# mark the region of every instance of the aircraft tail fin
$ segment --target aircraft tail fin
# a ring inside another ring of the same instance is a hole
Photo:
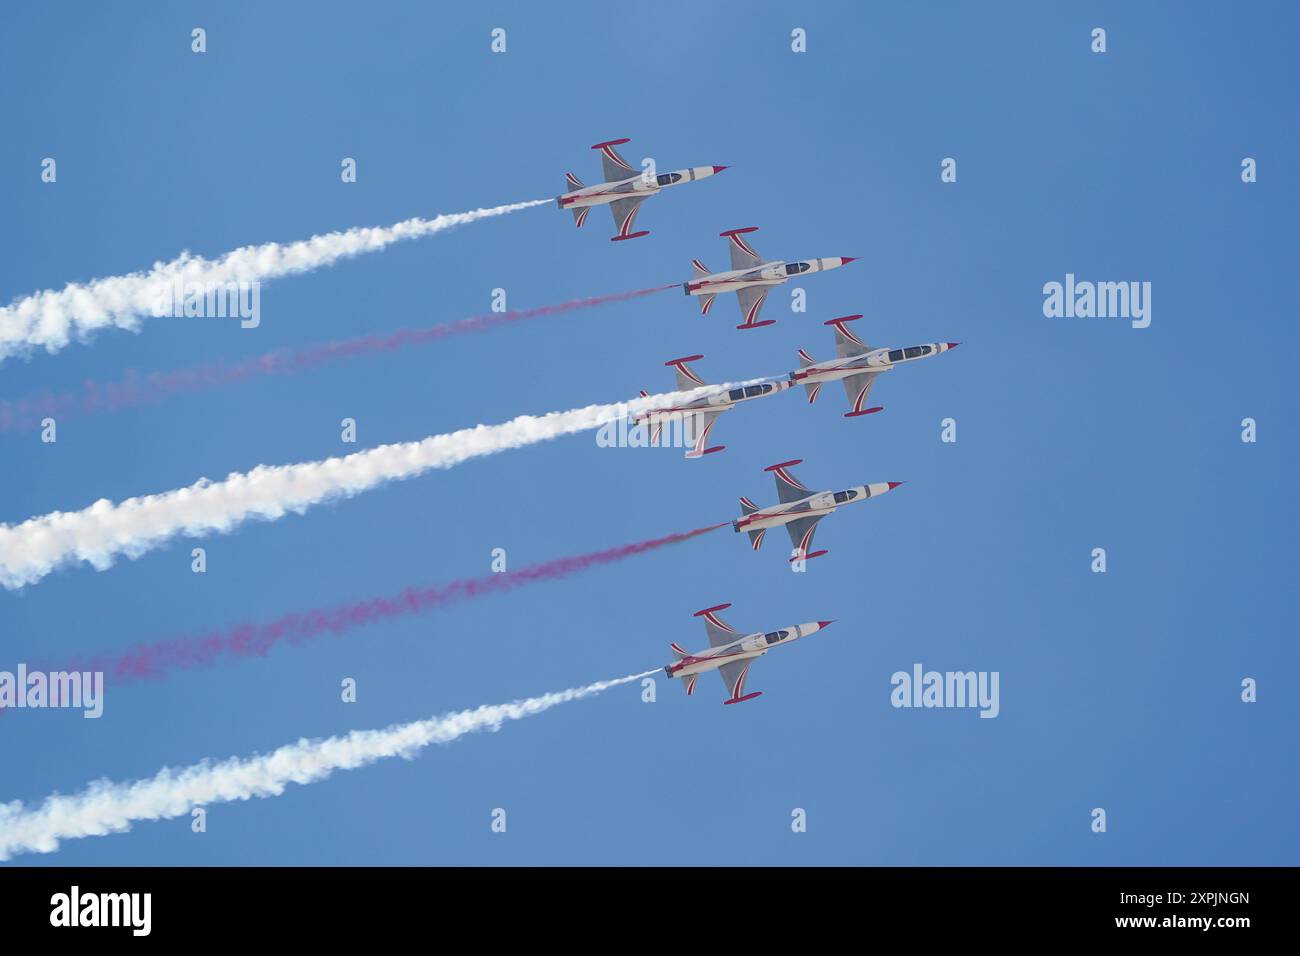
[[[674,642],[670,644],[670,648],[676,660],[680,660],[688,656],[689,656],[688,652],[676,643]]]
[[[695,273],[700,276],[707,276],[711,274],[710,270],[698,259],[694,259],[692,262],[692,266]]]
[[[758,510],[758,507],[747,497],[743,496],[739,499],[742,512],[743,515],[749,515]]]
[[[580,228],[583,226],[592,206],[570,209],[575,219],[575,227]]]
[[[707,315],[711,308],[716,297],[716,293],[700,296],[700,303],[701,315]]]

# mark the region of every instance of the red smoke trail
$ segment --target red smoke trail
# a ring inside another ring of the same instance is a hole
[[[422,329],[407,329],[387,334],[275,351],[234,363],[217,362],[174,371],[143,374],[130,370],[116,382],[103,383],[87,380],[80,391],[55,394],[40,392],[16,400],[0,401],[0,431],[32,427],[47,416],[60,418],[116,410],[160,402],[173,394],[199,391],[273,374],[291,374],[333,362],[378,352],[389,352],[533,318],[556,315],[610,303],[628,301],[673,288],[677,284],[578,299],[558,304],[475,316]]]
[[[552,581],[700,536],[727,525],[723,523],[576,556],[555,559],[513,571],[454,581],[446,585],[408,588],[399,593],[350,603],[289,614],[265,624],[243,624],[224,631],[141,646],[125,654],[77,661],[60,668],[30,668],[47,670],[105,672],[105,685],[163,676],[172,670],[209,665],[226,656],[263,656],[282,642],[298,645],[325,635],[338,635],[358,627],[393,618],[425,613],[458,602],[506,592],[534,582]]]

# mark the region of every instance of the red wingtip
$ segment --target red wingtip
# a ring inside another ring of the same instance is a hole
[[[726,700],[722,703],[729,705],[750,700],[762,695],[762,691],[758,692],[754,692],[747,695]]]
[[[637,232],[626,235],[622,235],[611,237],[610,241],[624,241],[646,236],[651,233],[647,230]]]
[[[777,469],[795,466],[802,463],[802,459],[797,459],[774,464],[767,467],[763,470],[771,472]]]
[[[757,227],[749,226],[751,227],[745,227],[727,230],[720,233],[720,237],[728,237],[737,234],[743,234],[757,231]]]
[[[625,144],[631,141],[627,138],[622,138],[594,144],[591,149],[595,150],[607,146],[615,146]]]
[[[759,328],[776,324],[776,320],[765,320],[757,322],[744,324],[736,326],[737,329],[742,330]]]
[[[672,366],[684,363],[703,359],[705,356],[701,354],[698,354],[670,360],[664,363],[665,366]]]
[[[802,556],[803,561],[810,560],[830,553],[828,549],[822,549],[803,555]],[[796,555],[788,559],[790,564],[800,560],[801,555]]]
[[[729,602],[711,607],[695,612],[693,616],[699,617],[709,613],[724,610],[729,608],[732,606]]]
[[[713,165],[712,168],[714,175],[730,167],[723,165]]]
[[[857,417],[877,413],[883,410],[884,406],[876,406],[861,411],[845,413],[843,417]]]
[[[827,320],[822,324],[826,325],[836,325],[843,322],[855,321],[862,318],[863,314],[856,314],[852,315],[844,316]]]

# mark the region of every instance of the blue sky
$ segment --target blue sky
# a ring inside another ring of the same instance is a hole
[[[339,420],[357,419],[361,447],[666,388],[665,359],[704,352],[698,371],[717,381],[788,370],[797,347],[832,354],[825,318],[861,311],[860,333],[874,344],[964,341],[960,350],[891,374],[872,394],[886,413],[848,421],[836,387],[810,409],[796,393],[740,409],[718,425],[726,453],[687,463],[673,450],[603,450],[586,434],[489,458],[225,537],[180,542],[102,573],[76,566],[0,599],[0,668],[103,651],[487,571],[494,547],[518,566],[730,519],[739,494],[772,498],[765,465],[797,457],[816,488],[905,479],[905,488],[825,521],[817,540],[832,553],[792,575],[775,538],[756,556],[730,530],[568,580],[114,691],[99,722],[71,712],[25,712],[0,718],[0,800],[25,800],[290,742],[560,689],[665,664],[668,641],[704,645],[694,610],[727,601],[742,631],[834,617],[834,629],[763,658],[749,676],[762,699],[733,708],[709,674],[692,700],[664,680],[652,705],[632,686],[434,750],[243,804],[214,806],[201,836],[181,818],[15,860],[23,864],[1295,864],[1296,328],[1294,323],[1296,10],[1279,2],[1190,15],[1181,4],[661,4],[612,16],[608,4],[350,5],[150,4],[126,14],[98,4],[16,10],[0,43],[7,84],[0,155],[0,299],[243,245],[558,194],[566,169],[593,183],[600,168],[589,144],[624,135],[663,169],[725,163],[728,172],[648,202],[638,223],[651,237],[615,244],[603,210],[583,228],[544,206],[265,286],[262,327],[170,318],[0,367],[0,399],[97,380],[483,313],[498,286],[521,308],[686,279],[692,257],[723,267],[722,229],[758,225],[757,249],[772,257],[854,255],[859,263],[806,281],[808,312],[791,314],[783,291],[767,304],[776,327],[740,334],[729,298],[704,319],[678,292],[61,425],[56,445],[0,433],[0,522],[168,489],[252,467],[340,455]],[[1001,714],[891,708],[889,675],[919,662],[929,669],[1000,672]],[[1152,282],[1152,323],[1043,317],[1042,285],[1065,277]],[[193,545],[208,548],[208,574],[189,572]],[[339,161],[356,157],[360,181],[340,183]],[[206,27],[209,53],[190,53],[192,27]],[[338,701],[343,677],[359,681],[358,703]],[[1089,832],[1091,808],[1107,809],[1108,833]],[[1239,701],[1243,677],[1259,681],[1259,703]],[[489,53],[491,28],[507,30],[507,54]],[[44,156],[58,159],[58,183],[39,182]],[[958,182],[939,182],[942,158],[957,158]],[[1107,549],[1108,573],[1089,573],[1094,547]],[[790,52],[792,28],[807,29],[808,53]],[[1089,52],[1094,26],[1107,29],[1108,52]],[[508,833],[489,832],[494,807],[507,809]],[[958,442],[939,442],[943,418],[958,420]],[[1245,156],[1258,160],[1259,182],[1240,182]],[[1239,440],[1246,416],[1258,420],[1258,443]],[[807,810],[808,833],[790,832],[794,807]]]

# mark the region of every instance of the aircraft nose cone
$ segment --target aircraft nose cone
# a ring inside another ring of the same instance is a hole
[[[898,481],[889,481],[888,484],[890,491],[906,482]]]
[[[713,165],[712,168],[714,175],[730,167],[722,165]]]
[[[818,621],[819,628],[823,629],[830,626],[835,621],[831,620],[832,621]]]
[[[857,257],[841,257],[842,264],[846,264],[856,260]]]
[[[949,342],[945,344],[950,349],[954,348],[963,343],[959,342]]]

